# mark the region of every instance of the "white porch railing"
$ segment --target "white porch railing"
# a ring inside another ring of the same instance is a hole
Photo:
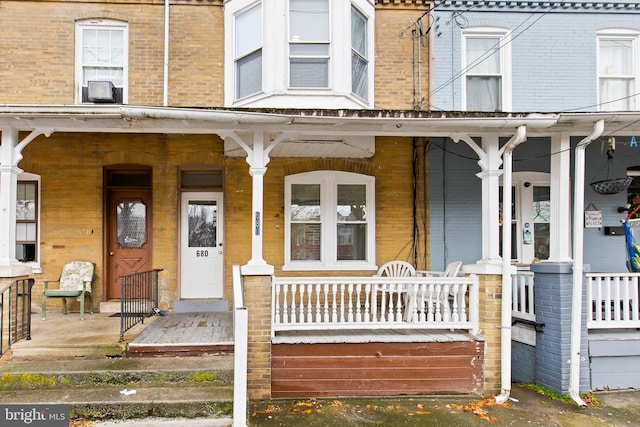
[[[479,282],[476,274],[464,277],[274,277],[272,288],[273,295],[272,314],[274,335],[280,331],[370,329],[463,329],[477,335],[479,326]]]
[[[535,322],[536,320],[534,301],[534,273],[530,271],[519,271],[518,273],[512,276],[512,317]]]
[[[591,329],[608,328],[640,328],[640,310],[639,287],[640,273],[624,273],[620,274],[608,273],[587,274],[588,310],[587,328]]]

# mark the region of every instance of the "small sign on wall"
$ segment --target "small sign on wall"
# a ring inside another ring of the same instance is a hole
[[[584,220],[584,224],[585,228],[602,228],[602,212],[597,210],[586,210],[584,213],[585,217]]]

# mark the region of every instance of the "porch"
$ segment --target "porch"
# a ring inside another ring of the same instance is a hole
[[[80,321],[76,312],[65,315],[56,311],[48,313],[47,321],[42,321],[38,312],[32,315],[30,340],[22,339],[11,345],[12,359],[44,360],[105,358],[116,358],[130,356],[185,355],[208,354],[224,354],[233,352],[233,321],[231,312],[185,313],[168,313],[164,316],[156,315],[148,317],[125,332],[124,341],[120,341],[121,320],[118,314],[110,313],[85,314],[85,320]]]
[[[479,278],[475,275],[457,277],[273,277],[272,285],[271,391],[272,397],[329,396],[378,396],[433,394],[482,394],[485,341],[479,335]]]
[[[590,390],[608,390],[634,388],[640,388],[640,308],[640,273],[590,273],[585,275],[583,294],[582,313],[583,354],[588,354],[584,359],[586,379]],[[534,272],[520,271],[518,275],[514,275],[512,285],[513,353],[513,362],[514,380],[525,382],[538,382],[536,364],[541,358],[536,349],[540,342],[555,334],[566,338],[567,327],[557,329],[558,324],[548,314],[554,311],[554,317],[562,318],[562,300],[555,301],[559,311],[545,301],[554,298],[546,291],[541,293],[534,284]],[[540,308],[536,306],[541,302],[544,306],[539,314],[535,312]],[[542,347],[549,345],[548,341]]]

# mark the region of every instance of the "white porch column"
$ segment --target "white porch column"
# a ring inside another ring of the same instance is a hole
[[[278,134],[275,138],[271,138],[265,147],[264,132],[260,131],[254,131],[251,136],[252,140],[250,142],[245,140],[241,135],[235,132],[220,132],[221,138],[230,138],[240,145],[247,154],[246,160],[249,165],[249,172],[252,177],[252,225],[251,229],[252,237],[252,257],[247,264],[241,267],[241,271],[243,275],[272,275],[274,272],[274,267],[266,263],[263,257],[263,211],[264,189],[263,179],[267,170],[266,166],[270,160],[269,155],[270,151],[286,136],[283,134]],[[251,138],[247,135],[247,139]]]
[[[7,127],[1,129],[2,134],[0,150],[0,277],[15,277],[30,274],[32,268],[17,261],[15,257],[16,237],[16,209],[17,179],[22,170],[17,166],[22,157],[21,150],[30,142],[38,136],[42,134],[50,135],[52,131],[35,130],[22,141],[18,142],[19,132],[16,128]]]
[[[257,131],[253,135],[253,148],[247,157],[247,161],[250,165],[249,172],[252,178],[252,259],[241,269],[243,275],[266,275],[273,274],[274,270],[273,266],[267,264],[263,257],[263,211],[264,189],[263,179],[267,170],[266,166],[269,161],[268,155],[264,148],[264,133]]]
[[[501,270],[502,260],[499,254],[499,179],[502,173],[500,167],[502,163],[502,151],[499,146],[499,134],[482,134],[482,149],[469,135],[461,135],[452,135],[451,138],[456,142],[463,141],[476,152],[479,158],[478,163],[482,169],[477,175],[482,181],[482,215],[481,219],[482,247],[482,259],[477,263],[487,266],[494,266],[498,268],[485,269],[487,273],[490,270],[499,274]],[[470,271],[467,266],[464,271]],[[476,274],[481,271],[473,270]]]
[[[14,265],[19,264],[15,257],[15,247],[16,243],[15,234],[16,208],[17,177],[22,171],[16,165],[17,163],[14,158],[14,149],[18,143],[18,130],[11,128],[3,128],[0,150],[0,231],[0,268],[5,268]]]
[[[567,133],[552,135],[551,140],[551,151],[550,172],[550,194],[551,210],[550,233],[550,245],[549,262],[571,262],[571,179],[570,174],[571,164],[570,137]]]

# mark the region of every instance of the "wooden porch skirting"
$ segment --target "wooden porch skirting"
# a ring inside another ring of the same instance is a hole
[[[484,342],[476,337],[462,334],[467,339],[455,340],[445,334],[432,334],[428,340],[423,333],[419,339],[409,340],[407,336],[404,342],[375,342],[370,338],[357,342],[318,342],[321,340],[274,340],[272,347],[272,398],[300,398],[319,397],[424,395],[429,394],[481,394],[483,387],[483,366]]]

